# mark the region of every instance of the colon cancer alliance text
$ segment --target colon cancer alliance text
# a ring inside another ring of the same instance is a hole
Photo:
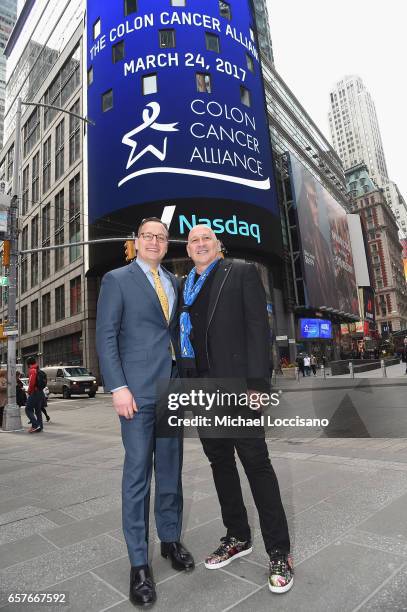
[[[218,426],[225,427],[295,427],[326,427],[329,423],[329,419],[302,418],[298,416],[290,418],[276,418],[270,415],[259,415],[258,417],[246,418],[239,415],[235,417],[229,416],[195,416],[190,418],[171,415],[168,419],[169,425],[175,427],[214,427]]]

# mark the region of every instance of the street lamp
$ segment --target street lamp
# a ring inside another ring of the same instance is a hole
[[[18,209],[20,198],[21,181],[19,181],[19,175],[21,160],[21,105],[50,108],[73,116],[85,122],[93,125],[92,121],[82,116],[57,106],[34,102],[24,102],[19,97],[17,101],[14,146],[14,166],[12,192],[9,216],[10,255],[8,301],[8,324],[4,328],[4,335],[8,336],[7,353],[7,402],[3,414],[3,431],[14,431],[22,429],[20,408],[16,403],[16,345],[18,330],[16,323],[17,271],[18,245]]]

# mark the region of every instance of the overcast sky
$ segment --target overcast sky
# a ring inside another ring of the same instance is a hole
[[[323,133],[330,139],[327,115],[329,104],[329,93],[333,85],[346,74],[358,74],[363,80],[375,102],[388,170],[389,177],[397,183],[403,195],[407,200],[407,31],[407,4],[406,0],[294,0],[267,0],[268,4],[275,65],[277,70],[300,101]]]

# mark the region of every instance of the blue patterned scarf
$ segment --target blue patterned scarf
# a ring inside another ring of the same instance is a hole
[[[180,317],[180,333],[181,355],[182,358],[191,359],[195,358],[194,350],[190,340],[190,336],[192,329],[192,325],[189,312],[189,308],[195,301],[202,287],[213,268],[215,267],[219,260],[219,258],[212,262],[204,272],[199,277],[194,285],[196,270],[195,266],[189,273],[185,283],[183,292],[184,304],[184,308]]]

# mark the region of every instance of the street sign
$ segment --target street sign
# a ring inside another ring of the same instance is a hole
[[[9,282],[9,280],[7,276],[3,276],[1,277],[0,278],[0,286],[8,286]]]
[[[16,328],[12,329],[4,329],[3,334],[5,336],[17,336],[18,334],[18,329]]]

